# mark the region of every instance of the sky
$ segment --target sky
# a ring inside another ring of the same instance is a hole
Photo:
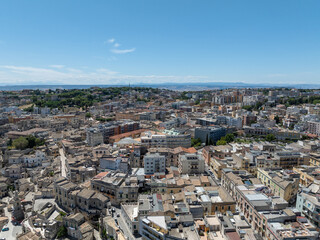
[[[301,84],[300,83],[320,84],[320,0],[314,0],[160,0],[57,0],[53,1],[37,0],[2,0],[0,4],[0,85],[43,84],[133,84],[143,83],[226,82]]]

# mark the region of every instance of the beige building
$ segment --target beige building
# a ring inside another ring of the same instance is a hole
[[[310,156],[310,165],[315,166],[320,166],[320,154],[316,153],[311,153]]]
[[[278,196],[289,202],[290,201],[294,201],[298,192],[299,188],[299,186],[300,174],[295,172],[291,170],[283,170],[278,168],[276,169],[264,169],[258,168],[257,176],[264,185],[271,189],[272,193],[276,196]]]
[[[199,174],[204,173],[205,169],[205,161],[202,155],[194,154],[186,154],[184,155],[180,155],[179,158],[179,170],[181,174]]]
[[[300,174],[300,184],[304,185],[305,187],[309,187],[308,186],[316,181],[320,181],[320,168],[316,166],[302,166],[298,167],[294,167],[293,170],[294,171]]]

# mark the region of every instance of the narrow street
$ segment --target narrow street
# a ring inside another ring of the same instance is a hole
[[[61,147],[59,150],[60,156],[60,166],[61,176],[66,177],[67,177],[66,164],[66,159],[64,151]]]

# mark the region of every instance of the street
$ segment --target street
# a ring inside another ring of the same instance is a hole
[[[66,166],[66,159],[64,151],[61,147],[59,150],[60,156],[60,161],[61,159],[60,166],[61,176],[66,177],[67,177]]]

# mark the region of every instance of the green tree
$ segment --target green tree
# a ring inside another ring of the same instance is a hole
[[[275,134],[268,134],[266,137],[266,141],[272,142],[273,141],[276,139],[274,135]]]
[[[57,234],[57,238],[61,238],[67,236],[67,230],[65,226],[61,226],[58,230]]]
[[[197,147],[201,146],[202,143],[200,139],[198,138],[191,138],[191,146],[193,147]]]
[[[86,118],[90,118],[92,116],[90,112],[86,113],[85,116]]]
[[[219,140],[218,140],[216,144],[217,146],[220,145],[226,145],[227,144],[226,140],[222,139],[221,139]]]
[[[225,138],[226,142],[229,143],[234,141],[235,139],[235,138],[234,134],[230,133],[226,135]]]
[[[280,123],[280,119],[278,115],[277,114],[274,118],[274,119],[278,125]]]
[[[13,140],[12,142],[12,146],[16,148],[17,149],[18,149],[22,150],[27,148],[29,143],[27,139],[23,137],[19,137],[19,138]]]

